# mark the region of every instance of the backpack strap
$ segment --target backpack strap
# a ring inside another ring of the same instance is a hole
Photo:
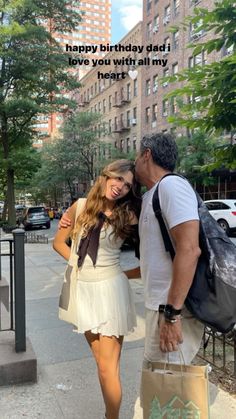
[[[173,260],[175,256],[175,252],[170,236],[163,218],[161,209],[160,205],[159,194],[159,186],[161,181],[165,178],[169,176],[177,176],[182,178],[185,179],[183,176],[176,173],[168,173],[162,177],[159,182],[154,193],[152,203],[153,206],[153,210],[157,219],[159,223],[160,228],[166,251],[170,253],[171,258],[173,262]]]

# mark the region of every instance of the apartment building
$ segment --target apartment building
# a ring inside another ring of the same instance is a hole
[[[184,31],[181,24],[187,16],[192,15],[194,7],[198,6],[210,9],[214,8],[214,0],[144,0],[143,7],[143,45],[161,46],[163,43],[166,47],[165,51],[156,51],[148,53],[150,58],[161,59],[165,57],[168,61],[165,67],[152,65],[143,67],[142,74],[142,104],[141,127],[142,134],[168,130],[175,131],[175,127],[167,121],[168,116],[175,114],[177,111],[177,104],[175,100],[164,99],[165,94],[184,84],[182,83],[174,83],[168,84],[168,82],[159,80],[163,77],[173,75],[183,69],[205,64],[210,62],[219,60],[223,55],[231,53],[229,51],[213,52],[207,56],[203,51],[197,55],[193,56],[193,49],[186,46],[192,42],[204,42],[212,37],[212,35],[203,31],[198,30],[197,25],[189,25],[188,29]],[[182,129],[178,128],[178,132],[186,134],[186,129]],[[180,27],[171,33],[170,27]],[[194,98],[195,101],[200,100],[200,98]]]
[[[136,65],[139,59],[142,59],[142,54],[132,51],[110,51],[103,58],[107,64],[97,66],[88,72],[81,80],[82,85],[79,100],[79,108],[83,111],[88,111],[102,114],[102,123],[104,127],[103,133],[101,136],[101,143],[105,144],[109,144],[123,152],[128,153],[139,148],[141,132],[141,67]],[[116,45],[121,45],[128,50],[135,46],[142,44],[142,22],[140,22]],[[104,149],[109,151],[109,147]]]
[[[111,42],[111,0],[89,0],[78,3],[78,6],[72,6],[83,13],[82,20],[73,32],[56,33],[55,38],[61,45],[65,51],[76,46],[91,46],[99,44],[106,44]],[[40,138],[34,142],[35,147],[41,147],[44,139],[47,138],[52,138],[58,134],[58,130],[63,122],[63,116],[59,113],[53,113],[50,115],[42,115],[38,116],[34,124],[34,128],[40,133]],[[71,65],[70,71],[77,75],[78,79],[80,79],[90,70],[90,66],[80,65]],[[81,57],[90,59],[95,56],[90,52],[85,53],[81,53]],[[99,51],[94,55],[99,58],[103,56],[104,52]],[[73,58],[73,52],[68,51],[68,57]]]

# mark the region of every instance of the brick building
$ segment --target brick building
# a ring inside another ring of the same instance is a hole
[[[81,80],[82,87],[80,92],[79,105],[81,110],[94,112],[102,114],[102,122],[105,128],[105,134],[101,137],[101,141],[110,144],[121,151],[128,153],[139,148],[139,142],[141,135],[141,67],[136,67],[137,71],[133,72],[136,61],[142,58],[142,54],[131,51],[110,51],[103,57],[107,64],[98,66],[89,71]],[[142,41],[142,22],[139,22],[118,44],[123,46],[128,49],[130,45],[141,45]],[[124,78],[115,79],[116,75],[122,75],[123,72]],[[113,59],[118,60],[115,66]],[[131,75],[133,79],[128,74],[129,70]]]
[[[175,131],[175,127],[167,122],[167,117],[176,113],[177,109],[176,101],[164,99],[164,95],[169,92],[184,84],[182,83],[169,83],[159,80],[163,77],[173,75],[183,69],[205,64],[218,60],[224,55],[231,52],[226,50],[217,53],[213,52],[207,56],[206,53],[201,53],[193,57],[192,50],[186,46],[192,42],[204,42],[212,37],[212,35],[203,31],[199,31],[196,26],[190,24],[188,29],[184,31],[181,24],[187,16],[191,15],[195,6],[211,9],[214,7],[214,0],[144,0],[143,7],[143,40],[142,42],[145,47],[150,44],[155,45],[170,44],[170,51],[158,52],[153,52],[149,54],[150,58],[161,59],[164,57],[168,59],[167,65],[164,67],[152,65],[143,67],[142,74],[142,134],[168,130]],[[170,27],[179,26],[174,33],[170,33]],[[186,134],[186,130],[178,128],[178,132]],[[195,98],[196,101],[201,98]]]
[[[108,44],[111,40],[111,0],[88,0],[87,2],[81,1],[78,6],[72,6],[84,14],[81,21],[73,32],[59,33],[55,34],[55,38],[66,51],[66,45],[72,46],[81,46],[103,44]],[[37,120],[34,124],[34,128],[40,132],[42,139],[36,140],[34,146],[37,147],[41,147],[44,138],[52,138],[58,134],[58,130],[63,122],[63,116],[59,113],[53,113],[50,115],[42,115],[37,117]],[[71,71],[78,76],[79,80],[90,70],[90,66],[76,66],[71,66],[70,72]],[[84,59],[94,57],[91,53],[83,54]],[[96,55],[99,58],[105,54],[99,51]],[[67,55],[73,57],[73,52]]]

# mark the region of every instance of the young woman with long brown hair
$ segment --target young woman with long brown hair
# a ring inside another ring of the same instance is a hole
[[[134,278],[140,275],[139,267],[123,272],[120,266],[120,251],[122,244],[126,238],[131,236],[135,237],[141,203],[139,188],[134,176],[134,164],[127,160],[118,160],[105,167],[88,194],[87,200],[84,200],[84,206],[77,218],[75,216],[78,203],[73,204],[60,224],[63,228],[59,229],[54,240],[54,249],[65,258],[69,259],[71,250],[67,244],[67,240],[70,235],[76,244],[77,242],[75,263],[78,269],[77,278],[77,331],[84,334],[96,360],[99,378],[105,405],[107,419],[118,419],[121,400],[121,387],[119,369],[120,355],[124,336],[131,332],[136,325],[136,318],[133,300],[128,278]]]

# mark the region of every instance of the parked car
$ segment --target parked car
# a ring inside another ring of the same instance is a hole
[[[25,228],[25,230],[28,230],[34,227],[46,227],[48,230],[50,227],[50,219],[46,210],[43,206],[34,206],[36,207],[31,207],[27,208],[23,211],[22,222]]]
[[[215,218],[218,223],[222,228],[228,235],[236,231],[236,200],[232,199],[220,200],[222,199],[219,199],[215,200],[211,200],[205,201],[205,203],[212,216]]]

